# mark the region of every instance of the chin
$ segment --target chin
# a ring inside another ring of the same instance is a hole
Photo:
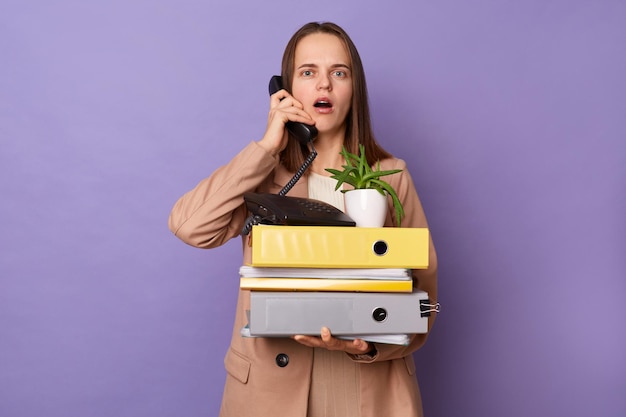
[[[320,121],[321,120],[316,120],[316,122],[315,126],[320,133],[331,133],[340,130],[345,127],[345,123],[344,125],[339,125],[332,123],[328,123],[330,122],[326,120]]]

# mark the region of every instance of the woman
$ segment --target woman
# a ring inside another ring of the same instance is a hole
[[[314,144],[318,155],[305,175],[289,192],[290,196],[317,198],[343,208],[343,197],[324,168],[340,168],[343,162],[340,153],[343,144],[352,152],[357,152],[359,142],[365,146],[368,160],[372,164],[380,160],[382,169],[403,169],[401,173],[386,178],[395,189],[405,209],[402,227],[428,227],[425,215],[404,161],[394,158],[377,144],[371,129],[364,71],[356,48],[344,30],[332,23],[308,23],[296,32],[286,47],[282,63],[283,83],[290,88],[281,90],[271,96],[267,128],[261,140],[249,144],[226,165],[220,168],[182,197],[173,208],[169,221],[169,228],[186,243],[203,248],[216,247],[239,235],[248,215],[242,196],[247,191],[277,193],[291,178],[306,156],[298,143],[290,137],[284,125],[289,121],[315,125],[319,133]],[[291,338],[243,338],[239,330],[247,323],[246,312],[249,307],[249,292],[240,291],[231,344],[225,359],[227,375],[220,417],[249,417],[253,416],[294,417],[339,416],[343,417],[422,416],[422,410],[412,353],[424,344],[427,334],[413,335],[408,346],[376,344],[360,340],[335,339],[325,327],[319,337],[298,335]],[[416,287],[427,292],[432,300],[436,300],[436,255],[431,241],[429,269],[413,271]],[[389,209],[385,226],[397,224],[394,210]],[[250,262],[250,251],[245,236],[243,242],[244,262]]]

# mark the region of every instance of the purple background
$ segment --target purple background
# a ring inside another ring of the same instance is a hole
[[[264,131],[267,112],[267,80],[278,71],[282,51],[290,35],[307,20],[333,20],[345,27],[361,51],[368,78],[375,130],[387,149],[407,160],[428,215],[440,258],[440,301],[443,309],[428,345],[416,354],[427,416],[531,416],[626,416],[625,299],[626,125],[626,4],[622,1],[464,1],[322,1],[297,5],[293,2],[156,0],[92,2],[3,0],[0,11],[0,417],[105,417],[217,416],[224,378],[223,359],[230,338],[241,258],[238,240],[212,251],[196,250],[178,241],[167,229],[167,216],[176,199]]]

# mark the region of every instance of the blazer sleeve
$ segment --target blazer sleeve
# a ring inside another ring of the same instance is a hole
[[[223,244],[240,233],[245,221],[247,213],[243,198],[244,193],[258,188],[261,183],[267,179],[278,163],[278,159],[270,154],[255,142],[251,142],[227,164],[219,168],[211,175],[203,180],[194,188],[183,195],[175,204],[170,213],[168,224],[170,229],[176,236],[189,245],[201,248],[213,248]]]
[[[397,159],[381,161],[381,169],[403,169],[401,173],[385,178],[396,191],[405,211],[405,216],[402,220],[401,227],[429,227],[422,205],[410,174],[404,161]],[[434,323],[436,314],[430,314],[428,326],[428,333],[412,335],[408,346],[403,346],[388,344],[375,344],[378,353],[372,357],[363,357],[363,355],[350,355],[359,362],[371,362],[395,359],[411,354],[423,346]],[[431,235],[429,243],[429,265],[427,269],[412,270],[415,288],[427,292],[432,303],[436,303],[437,297],[437,258]],[[394,207],[390,206],[389,211],[391,215],[392,223],[385,226],[395,227],[396,223]]]

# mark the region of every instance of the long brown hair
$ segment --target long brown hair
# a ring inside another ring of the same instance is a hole
[[[375,139],[371,124],[365,75],[361,59],[355,45],[345,31],[336,24],[329,22],[312,22],[304,25],[294,34],[288,43],[283,54],[281,71],[284,85],[287,90],[291,91],[294,72],[296,48],[300,40],[309,35],[316,33],[330,34],[339,38],[345,45],[350,56],[353,88],[351,108],[346,118],[346,132],[343,145],[352,153],[358,153],[358,144],[363,144],[365,148],[367,161],[371,166],[377,161],[392,156],[380,146]],[[308,150],[302,148],[295,138],[290,138],[287,146],[280,154],[281,161],[288,170],[294,172],[299,168],[308,154]]]

